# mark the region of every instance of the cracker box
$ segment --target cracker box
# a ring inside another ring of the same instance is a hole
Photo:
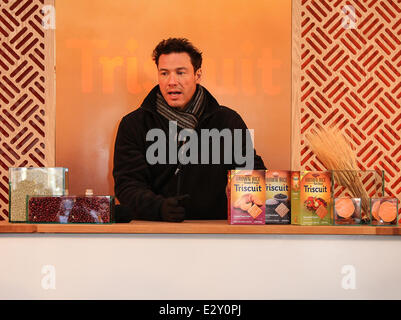
[[[291,224],[308,225],[332,225],[333,223],[331,203],[331,174],[327,171],[318,172],[308,171],[299,171],[291,173],[291,185],[294,186],[291,190]]]
[[[291,187],[290,183],[291,177],[291,171],[286,171],[266,170],[265,181],[266,179],[266,224],[290,224],[291,220],[291,201],[290,203],[291,195]]]
[[[228,174],[228,220],[230,224],[248,224],[265,225],[265,207],[266,195],[265,174],[265,170],[231,170]]]
[[[291,206],[292,210],[291,215],[291,224],[299,224],[299,214],[300,188],[300,171],[292,171],[291,174]]]

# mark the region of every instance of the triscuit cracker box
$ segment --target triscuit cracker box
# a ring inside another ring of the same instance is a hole
[[[291,210],[291,205],[290,201],[291,197],[291,187],[290,183],[291,177],[291,171],[270,170],[266,170],[265,181],[266,179],[266,224],[290,224]]]
[[[308,225],[332,225],[333,221],[332,217],[331,202],[331,176],[330,172],[324,171],[320,172],[306,171],[293,171],[291,177],[291,224]]]
[[[231,170],[228,174],[228,220],[230,224],[265,224],[265,201],[266,197],[265,174],[265,170]]]
[[[300,171],[292,171],[291,174],[291,206],[292,210],[291,215],[291,224],[299,224],[299,216],[300,212],[299,208],[300,194]]]

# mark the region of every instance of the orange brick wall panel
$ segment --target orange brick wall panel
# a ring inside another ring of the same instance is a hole
[[[293,43],[299,43],[299,64],[298,75],[300,79],[298,91],[300,95],[293,108],[299,115],[299,146],[294,147],[299,156],[300,167],[309,170],[321,170],[325,168],[307,147],[305,136],[310,132],[320,127],[336,127],[340,129],[356,151],[359,166],[361,170],[372,169],[385,170],[385,187],[386,195],[395,196],[401,200],[401,26],[401,0],[368,1],[360,0],[351,1],[335,0],[296,0],[298,10],[293,10],[293,17],[299,24],[299,34],[293,34]]]
[[[53,117],[54,68],[52,64],[53,58],[53,37],[42,25],[44,14],[41,9],[48,3],[43,0],[14,1],[8,0],[0,0],[0,220],[8,220],[8,168],[13,167],[40,167],[53,165],[54,159],[53,151],[54,147],[53,142],[54,138]]]

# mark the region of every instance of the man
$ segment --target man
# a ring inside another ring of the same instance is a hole
[[[245,132],[239,142],[241,147],[249,147],[249,133],[243,120],[236,112],[224,106],[220,106],[216,100],[200,83],[202,72],[202,54],[186,38],[170,38],[160,42],[152,53],[157,67],[159,84],[152,89],[139,108],[124,117],[120,123],[115,144],[113,177],[115,181],[115,193],[122,206],[116,213],[116,222],[127,222],[133,219],[140,219],[178,222],[187,219],[227,219],[227,199],[225,193],[228,170],[245,166],[231,155],[235,145],[224,149],[222,141],[202,140],[201,145],[195,145],[182,138],[182,133],[190,133],[199,137],[208,129],[213,133],[224,130],[229,133],[234,133],[239,130]],[[165,150],[159,150],[152,155],[154,144],[149,137],[155,137],[156,133],[166,134]],[[258,156],[251,145],[251,159],[254,164],[254,169],[265,169],[262,159]],[[200,153],[195,152],[191,159],[200,160],[184,163],[179,160],[184,158],[186,153],[194,150]],[[169,154],[168,162],[161,161],[154,163],[154,158],[162,158]],[[212,151],[220,145],[220,154],[212,155]],[[174,135],[174,124],[177,131]]]

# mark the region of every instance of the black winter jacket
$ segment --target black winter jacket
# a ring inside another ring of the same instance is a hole
[[[146,141],[146,135],[149,129],[158,128],[164,130],[168,143],[169,121],[156,111],[156,94],[160,87],[156,86],[148,95],[138,109],[123,117],[119,126],[115,144],[113,173],[115,184],[115,194],[124,209],[117,212],[116,222],[127,222],[133,219],[152,220],[161,220],[160,211],[161,203],[165,198],[177,195],[177,185],[180,185],[180,194],[190,194],[190,202],[186,207],[186,219],[227,219],[227,200],[225,192],[227,181],[227,171],[241,166],[237,164],[223,164],[223,138],[220,142],[220,164],[199,164],[180,165],[181,170],[176,174],[178,164],[164,164],[149,165],[146,159],[146,150],[154,141]],[[216,99],[205,89],[205,109],[195,129],[200,137],[200,129],[215,129],[221,130],[227,127],[231,132],[235,129],[248,129],[238,113],[224,106],[220,106]],[[254,169],[265,169],[263,161],[254,150]],[[212,155],[212,140],[208,141],[210,160]],[[201,153],[199,148],[199,160]]]

